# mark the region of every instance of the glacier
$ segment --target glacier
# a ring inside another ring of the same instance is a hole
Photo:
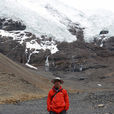
[[[42,35],[46,35],[51,36],[56,40],[60,41],[64,41],[71,42],[76,40],[77,39],[76,36],[74,36],[69,32],[67,27],[68,25],[67,19],[71,20],[74,23],[78,23],[80,26],[85,28],[84,31],[84,37],[85,41],[91,41],[94,37],[95,36],[99,35],[100,31],[105,29],[109,30],[109,36],[110,36],[114,35],[113,30],[114,32],[114,21],[113,23],[114,17],[114,13],[110,11],[101,9],[95,10],[79,10],[71,7],[63,3],[59,0],[0,0],[0,17],[6,17],[21,21],[27,26],[26,31],[32,32],[33,33],[39,37]]]

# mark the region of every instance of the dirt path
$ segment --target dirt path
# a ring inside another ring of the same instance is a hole
[[[85,93],[73,94],[69,94],[70,102],[70,110],[69,108],[68,114],[114,114],[114,92],[98,92],[94,93]],[[14,104],[8,104],[0,105],[0,114],[48,114],[48,113],[46,109],[46,98],[43,98],[43,99],[28,101],[20,103]],[[97,106],[101,104],[104,106]]]

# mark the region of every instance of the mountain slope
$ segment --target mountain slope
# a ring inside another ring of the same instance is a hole
[[[22,20],[25,24],[27,27],[27,29],[26,30],[36,34],[38,36],[43,35],[47,35],[52,37],[56,40],[62,41],[66,41],[70,42],[76,40],[76,36],[72,35],[68,30],[69,29],[69,25],[71,24],[78,23],[81,28],[85,28],[84,31],[84,37],[86,41],[89,41],[93,39],[93,36],[99,35],[100,31],[103,29],[107,29],[111,32],[110,33],[109,35],[113,35],[114,25],[113,21],[114,19],[114,13],[109,11],[104,10],[92,11],[87,10],[85,11],[81,11],[68,6],[62,3],[58,0],[14,0],[3,0],[5,1],[1,1],[0,8],[0,12],[1,12],[0,16],[3,17],[7,17],[15,19]],[[108,16],[108,20],[107,18]]]
[[[49,81],[47,79],[40,76],[36,73],[29,69],[25,68],[25,67],[14,62],[5,56],[0,53],[0,103],[10,103],[19,101],[24,100],[30,99],[37,98],[47,95],[48,90],[50,86],[50,85]],[[45,84],[48,84],[49,86],[45,86]]]

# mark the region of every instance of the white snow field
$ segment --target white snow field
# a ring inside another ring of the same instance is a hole
[[[76,36],[71,35],[71,34],[67,29],[68,22],[67,19],[71,20],[72,22],[80,24],[80,26],[85,28],[84,34],[86,42],[87,41],[91,41],[93,38],[93,36],[98,35],[100,31],[104,29],[108,29],[110,31],[109,33],[110,35],[114,35],[113,30],[114,32],[114,13],[110,11],[106,10],[79,10],[74,8],[70,6],[65,4],[59,0],[0,0],[0,17],[7,17],[18,20],[22,20],[25,24],[27,27],[27,31],[29,31],[39,36],[42,34],[45,34],[49,36],[53,36],[55,39],[55,40],[72,42],[72,41],[76,40]]]

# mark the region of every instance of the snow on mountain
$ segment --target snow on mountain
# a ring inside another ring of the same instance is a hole
[[[54,37],[56,39],[55,40],[72,42],[72,41],[76,40],[76,36],[73,36],[68,30],[68,28],[69,22],[76,23],[78,23],[80,26],[85,28],[84,32],[85,40],[88,41],[92,40],[93,38],[93,36],[98,35],[101,30],[106,28],[107,29],[110,31],[110,35],[114,35],[113,33],[114,27],[114,21],[113,23],[114,17],[114,13],[104,10],[93,11],[87,10],[83,10],[81,11],[77,9],[75,9],[69,6],[64,4],[58,0],[1,0],[0,5],[0,16],[5,17],[5,16],[8,17],[15,19],[22,20],[25,24],[27,27],[27,29],[26,30],[36,34],[38,36],[42,35],[42,34]]]
[[[16,40],[21,44],[26,43],[26,49],[30,49],[30,50],[34,49],[35,50],[31,53],[39,53],[38,49],[39,50],[44,50],[49,49],[50,50],[52,54],[57,52],[58,51],[56,41],[52,40],[54,39],[49,40],[49,38],[45,36],[45,41],[43,41],[41,37],[40,39],[38,38],[33,38],[32,39],[33,35],[29,36],[26,34],[29,32],[23,31],[15,31],[11,32],[13,31],[7,32],[9,31],[0,30],[0,35],[3,37],[12,37],[14,41],[15,40]],[[40,41],[41,42],[36,41],[39,39]],[[31,39],[28,41],[26,40]],[[26,53],[26,50],[25,51]]]
[[[1,38],[8,37],[12,38],[17,41],[21,44],[26,46],[26,50],[25,51],[28,55],[28,59],[26,65],[27,66],[31,68],[38,69],[35,67],[30,65],[29,63],[33,54],[37,54],[42,50],[46,51],[45,50],[49,49],[51,53],[52,54],[57,53],[55,52],[59,51],[57,47],[57,42],[60,41],[60,42],[65,41],[69,42],[76,41],[78,38],[76,34],[72,34],[72,32],[68,30],[71,29],[76,29],[76,32],[81,30],[80,29],[84,31],[84,40],[88,42],[93,40],[95,38],[101,40],[100,46],[102,47],[105,39],[106,41],[109,37],[114,35],[113,30],[114,32],[114,21],[113,23],[114,17],[114,13],[110,11],[104,10],[98,9],[100,10],[79,10],[65,4],[58,0],[0,0],[0,18],[7,18],[3,23],[3,25],[7,24],[8,18],[13,20],[14,21],[18,21],[23,23],[26,25],[26,29],[24,31],[24,25],[22,29],[18,30],[9,30],[1,29],[0,32],[0,36]],[[103,30],[110,31],[106,34],[100,34],[101,30],[102,32]],[[82,34],[82,32],[78,35]]]
[[[76,40],[75,36],[72,36],[66,28],[66,26],[62,24],[57,20],[50,14],[48,12],[46,8],[45,9],[45,4],[48,2],[42,1],[44,2],[40,1],[42,0],[38,1],[33,0],[35,1],[27,0],[29,1],[23,0],[4,0],[0,5],[0,12],[3,12],[0,15],[2,16],[6,16],[17,19],[23,20],[25,24],[27,27],[27,31],[29,31],[38,35],[46,34],[44,35],[46,35],[55,37],[57,40],[62,41],[66,40],[67,41],[71,41]]]

